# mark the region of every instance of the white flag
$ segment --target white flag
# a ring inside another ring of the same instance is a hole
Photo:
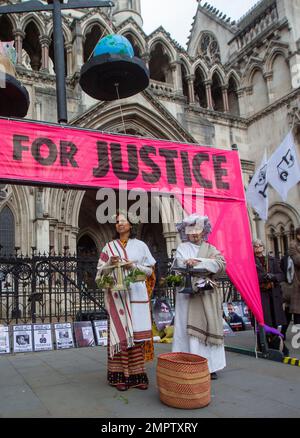
[[[268,218],[268,195],[267,191],[268,185],[266,177],[267,177],[267,155],[266,150],[261,164],[254,175],[249,186],[248,187],[246,195],[247,201],[256,211],[259,215],[265,222]]]
[[[267,180],[280,195],[285,202],[286,200],[290,189],[300,181],[300,166],[297,158],[296,149],[292,133],[291,130],[278,148],[269,159],[267,170]]]

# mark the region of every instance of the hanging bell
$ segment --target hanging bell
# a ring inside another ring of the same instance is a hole
[[[24,86],[15,78],[15,68],[12,59],[14,49],[12,48],[11,43],[0,42],[0,116],[9,117],[25,117],[28,111],[30,101],[28,92]]]
[[[128,97],[135,95],[147,88],[149,84],[149,71],[144,62],[140,59],[134,56],[134,52],[131,44],[126,37],[118,35],[108,35],[100,40],[97,44],[92,57],[82,68],[79,81],[82,88],[87,94],[95,99],[105,101],[110,101]]]

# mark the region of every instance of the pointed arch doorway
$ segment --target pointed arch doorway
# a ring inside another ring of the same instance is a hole
[[[97,219],[97,208],[100,206],[101,202],[96,200],[97,190],[87,190],[82,200],[82,201],[79,213],[79,230],[77,244],[77,253],[79,256],[94,257],[99,257],[101,250],[106,243],[114,238],[115,232],[115,227],[113,223],[100,224]],[[139,228],[137,237],[145,242],[148,246],[154,257],[158,261],[168,259],[166,243],[164,236],[163,224],[160,222],[158,223],[151,223],[141,224]],[[128,209],[135,202],[128,200]]]

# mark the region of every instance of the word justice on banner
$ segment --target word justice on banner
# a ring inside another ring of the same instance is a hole
[[[235,177],[240,173],[240,162],[237,152],[220,150],[209,147],[158,140],[123,136],[79,129],[28,122],[0,119],[1,141],[1,180],[8,180],[21,183],[65,186],[118,188],[120,181],[127,181],[129,191],[137,187],[147,190],[164,187],[169,190],[176,188],[183,190],[190,187],[204,189],[204,196],[223,197],[244,199],[243,183]]]

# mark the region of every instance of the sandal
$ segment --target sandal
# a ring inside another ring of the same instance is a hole
[[[118,384],[115,386],[118,391],[127,391],[128,389],[127,385],[123,384]]]
[[[148,385],[146,384],[141,384],[141,385],[134,387],[137,389],[143,390],[147,390],[148,389]]]

